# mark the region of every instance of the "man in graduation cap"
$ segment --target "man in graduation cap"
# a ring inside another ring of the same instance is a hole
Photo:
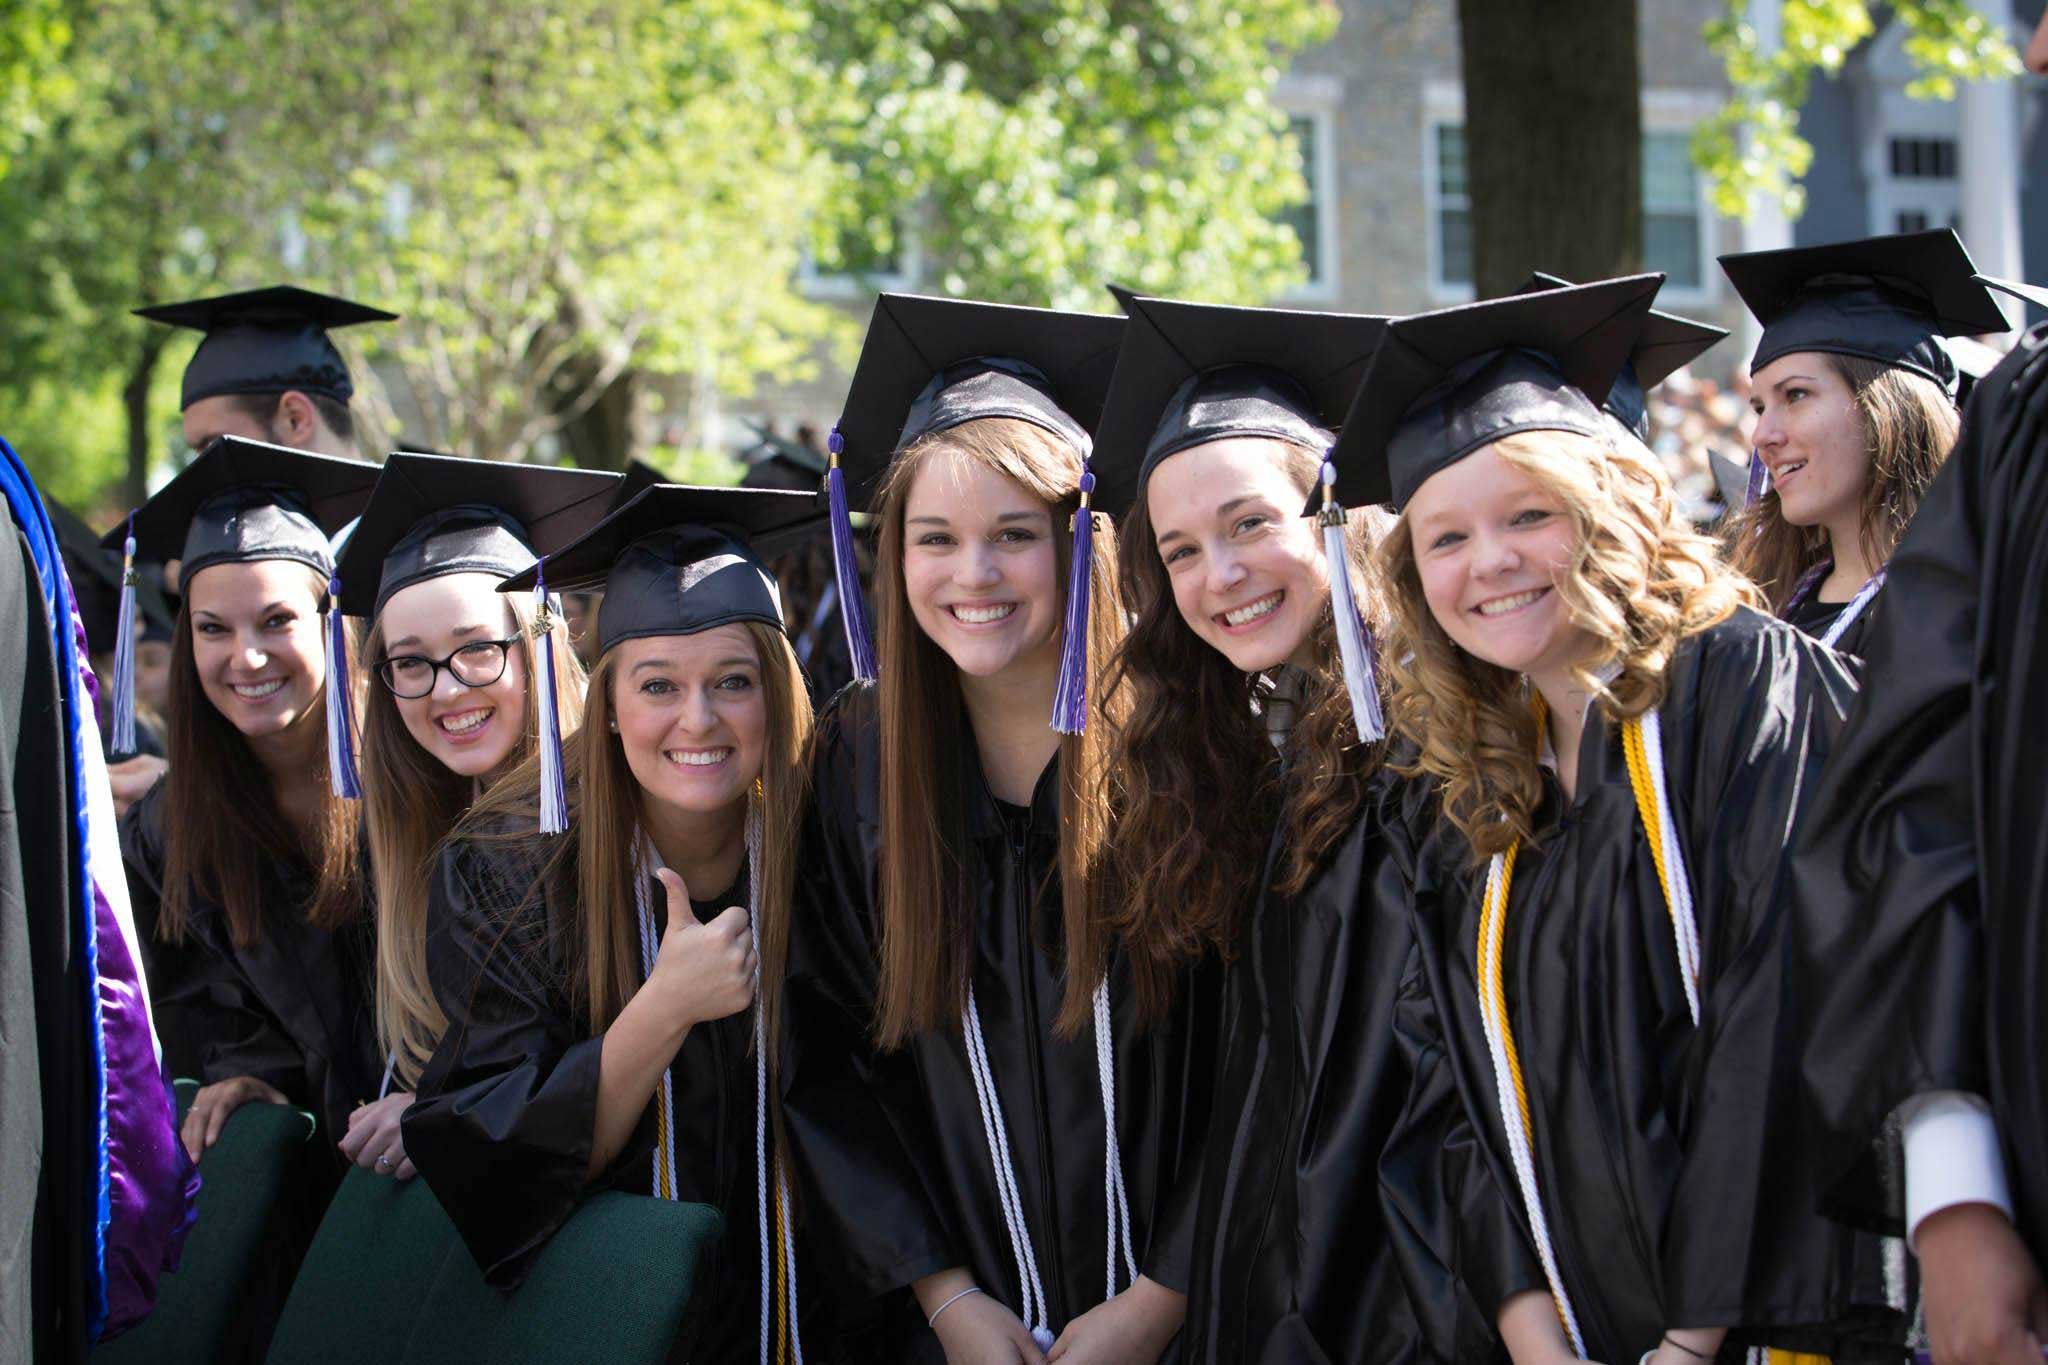
[[[184,302],[134,309],[135,316],[204,333],[183,375],[180,399],[184,439],[192,450],[202,450],[217,437],[231,435],[321,454],[348,456],[355,454],[355,427],[349,404],[354,390],[350,372],[328,333],[343,326],[396,320],[396,314],[285,284]]]

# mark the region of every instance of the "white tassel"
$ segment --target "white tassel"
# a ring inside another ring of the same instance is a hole
[[[1334,499],[1335,466],[1327,458],[1322,465],[1323,506],[1317,517],[1321,527],[1329,577],[1331,606],[1339,645],[1341,661],[1359,740],[1367,744],[1384,739],[1385,725],[1379,696],[1374,648],[1358,607],[1350,574],[1344,510]]]
[[[1041,1350],[1050,1350],[1056,1340],[1048,1325],[1048,1309],[1011,1157],[1000,1101],[997,1095],[971,984],[962,1029],[1008,1234],[1018,1265],[1022,1302],[1019,1315]]]
[[[534,603],[533,650],[539,661],[537,734],[540,752],[540,792],[539,831],[544,834],[566,833],[568,825],[552,631],[554,617],[546,587],[543,558],[537,567]]]
[[[1105,1194],[1107,1214],[1106,1300],[1118,1294],[1117,1273],[1119,1245],[1128,1283],[1134,1284],[1138,1274],[1132,1247],[1129,1205],[1121,1166],[1115,1094],[1114,1045],[1107,980],[1099,984],[1093,996],[1094,1030],[1100,1088],[1105,1121]]]

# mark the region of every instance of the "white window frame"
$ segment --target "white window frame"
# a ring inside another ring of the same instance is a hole
[[[1316,259],[1312,264],[1315,278],[1285,291],[1275,301],[1283,303],[1331,303],[1341,296],[1340,279],[1339,218],[1340,187],[1338,181],[1336,146],[1339,113],[1343,102],[1343,82],[1340,77],[1316,75],[1287,75],[1277,82],[1272,96],[1275,107],[1291,119],[1307,119],[1315,129],[1311,164],[1305,167],[1316,193],[1312,201],[1317,232]]]
[[[1438,128],[1444,124],[1465,125],[1464,95],[1460,82],[1437,79],[1425,83],[1422,128],[1422,182],[1426,221],[1427,287],[1433,304],[1468,302],[1475,296],[1473,286],[1446,283],[1442,278],[1441,197],[1438,155]],[[1696,289],[1668,283],[1659,295],[1659,307],[1704,308],[1718,303],[1723,280],[1715,264],[1717,219],[1709,200],[1704,176],[1695,171],[1695,185],[1702,281]],[[1652,87],[1642,94],[1642,128],[1644,133],[1687,132],[1719,107],[1719,96],[1707,91]]]
[[[1926,211],[1930,228],[1948,227],[1951,214],[1962,223],[1963,203],[1961,161],[1967,150],[1962,146],[1960,112],[1955,102],[1913,100],[1902,89],[1883,85],[1872,102],[1878,115],[1866,122],[1864,160],[1868,190],[1868,226],[1872,236],[1897,233],[1896,215],[1903,210]],[[1957,150],[1956,174],[1947,180],[1894,177],[1891,170],[1891,144],[1895,138],[1950,141]]]

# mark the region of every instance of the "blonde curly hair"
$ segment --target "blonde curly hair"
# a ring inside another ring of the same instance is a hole
[[[1574,552],[1553,583],[1572,625],[1592,636],[1598,647],[1573,673],[1611,721],[1633,717],[1658,705],[1664,697],[1667,671],[1679,642],[1728,618],[1741,605],[1757,605],[1758,592],[1720,558],[1716,542],[1695,532],[1678,512],[1667,476],[1650,452],[1565,431],[1511,434],[1488,448],[1560,500],[1572,524]],[[1439,781],[1444,815],[1464,833],[1478,861],[1534,836],[1533,815],[1542,791],[1538,758],[1540,738],[1523,676],[1472,657],[1453,643],[1426,605],[1408,518],[1404,514],[1379,548],[1380,569],[1392,597],[1394,637],[1383,654],[1393,685],[1392,724],[1420,751],[1407,769]]]

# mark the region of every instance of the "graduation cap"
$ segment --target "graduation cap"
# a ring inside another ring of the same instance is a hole
[[[814,494],[790,491],[663,485],[647,488],[578,538],[501,584],[501,591],[533,590],[544,604],[548,586],[570,591],[603,590],[597,625],[600,654],[624,641],[649,636],[691,634],[730,623],[754,621],[784,629],[777,584],[764,561],[813,528],[819,515]],[[559,833],[566,828],[566,803],[560,778],[560,731],[551,706],[542,706],[542,833]],[[552,681],[552,649],[542,655]]]
[[[2044,309],[2048,309],[2048,287],[2029,284],[2023,282],[1981,275],[1973,276],[1978,283]]]
[[[346,404],[354,391],[347,367],[327,334],[330,329],[365,323],[396,321],[397,314],[292,286],[275,286],[196,300],[134,309],[135,316],[206,334],[184,371],[180,402],[181,410],[205,398],[229,394],[266,394],[297,390]]]
[[[742,487],[814,491],[828,470],[825,456],[801,442],[780,437],[763,426],[749,423],[757,438],[748,468],[741,481]]]
[[[616,473],[399,452],[389,457],[339,564],[341,610],[350,615],[367,617],[379,614],[394,593],[414,584],[453,573],[487,573],[500,580],[528,568],[546,547],[570,544],[603,518],[625,476]]]
[[[1389,320],[1380,316],[1217,305],[1146,297],[1111,288],[1129,314],[1090,464],[1096,478],[1095,506],[1121,517],[1158,464],[1172,454],[1212,441],[1234,437],[1267,437],[1325,452]]]
[[[1403,505],[1429,477],[1493,441],[1521,432],[1554,429],[1606,440],[1608,418],[1600,406],[1633,350],[1644,317],[1664,277],[1653,273],[1466,304],[1393,320],[1369,367],[1332,452],[1334,500],[1346,506],[1385,502]]]
[[[855,677],[874,678],[873,649],[853,551],[850,509],[867,507],[893,457],[922,438],[977,419],[1006,418],[1030,422],[1068,443],[1085,462],[1092,446],[1090,433],[1101,413],[1124,320],[1120,317],[886,293],[878,297],[841,418],[829,438],[826,480],[837,584]],[[1092,527],[1092,516],[1076,516],[1077,550],[1083,527]],[[1091,479],[1083,474],[1083,511]]]
[[[1631,353],[1606,396],[1603,407],[1627,432],[1646,445],[1649,438],[1647,391],[1706,352],[1729,334],[1727,329],[1652,309],[1647,313]],[[1570,281],[1537,270],[1515,292],[1519,294],[1537,293],[1570,286]]]
[[[1958,379],[1952,359],[1937,338],[2005,331],[2010,327],[1989,290],[1978,280],[1966,248],[1951,228],[1816,246],[1734,254],[1719,258],[1724,272],[1764,330],[1750,367],[1752,374],[1787,353],[1813,351],[1856,356],[1921,374],[1954,396]]]
[[[378,477],[378,467],[368,462],[322,455],[226,435],[210,443],[200,455],[100,543],[123,553],[123,613],[132,621],[132,602],[139,582],[135,561],[179,559],[186,590],[200,571],[217,564],[286,559],[308,565],[327,582],[331,609],[338,594],[329,538],[361,511]],[[133,674],[125,680],[117,653],[114,752],[133,752]],[[345,774],[353,772],[352,744],[346,727],[337,733],[330,713],[330,775],[338,795],[357,794],[344,789]],[[348,676],[338,610],[330,610],[328,637],[331,684]]]

